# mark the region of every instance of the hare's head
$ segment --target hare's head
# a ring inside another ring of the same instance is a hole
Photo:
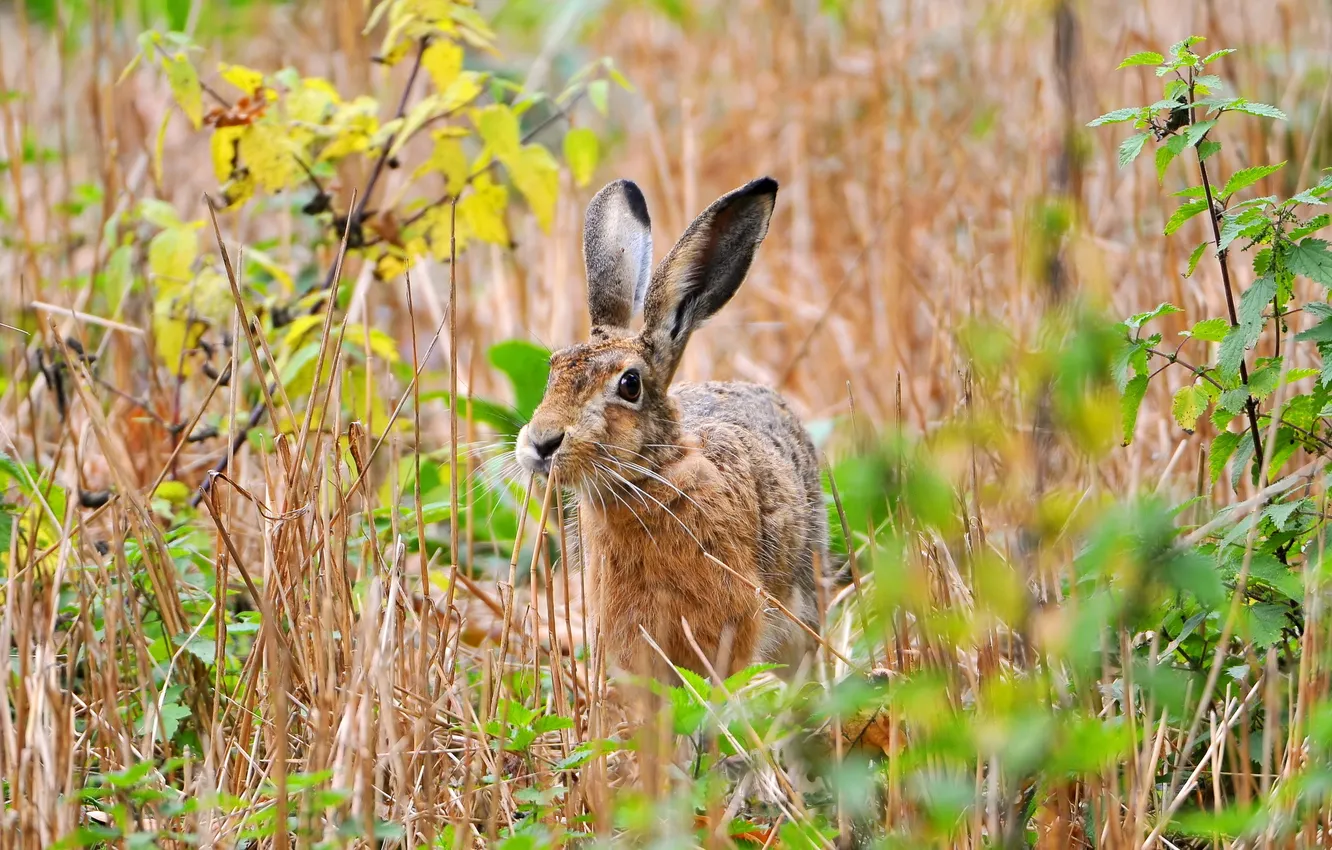
[[[543,401],[517,439],[516,458],[528,471],[547,473],[555,466],[563,483],[576,487],[609,473],[608,462],[620,476],[637,467],[640,477],[657,468],[679,440],[679,414],[667,391],[691,333],[730,300],[742,282],[765,235],[775,201],[777,182],[763,177],[721,197],[698,216],[654,272],[651,268],[652,248],[649,216],[643,194],[634,183],[622,180],[607,185],[590,201],[585,218],[584,251],[592,329],[591,340],[555,352]],[[645,322],[639,332],[630,330],[631,318],[641,306]]]

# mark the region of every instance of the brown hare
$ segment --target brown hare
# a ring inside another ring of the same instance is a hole
[[[641,190],[624,179],[606,186],[590,201],[585,218],[584,251],[592,329],[590,340],[554,353],[544,399],[516,440],[516,460],[531,473],[556,474],[578,497],[583,560],[589,572],[589,612],[598,623],[609,661],[626,669],[668,678],[672,675],[642,636],[645,630],[673,664],[707,675],[697,650],[732,672],[757,660],[785,663],[790,673],[813,644],[808,633],[718,561],[763,590],[811,628],[817,628],[816,573],[827,565],[827,525],[816,451],[803,425],[777,392],[762,386],[737,381],[671,385],[690,335],[730,300],[744,279],[768,228],[778,186],[764,177],[724,195],[702,212],[653,272],[650,220]],[[641,307],[645,323],[640,331],[630,330],[631,317]]]

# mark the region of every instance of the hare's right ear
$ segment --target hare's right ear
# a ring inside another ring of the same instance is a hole
[[[642,301],[651,270],[652,248],[650,221],[644,196],[632,181],[619,180],[606,185],[589,203],[585,216],[584,253],[591,320],[594,331],[598,328],[628,329],[633,314]]]

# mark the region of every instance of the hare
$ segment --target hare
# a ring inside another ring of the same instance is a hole
[[[816,450],[802,424],[778,392],[752,383],[729,382],[671,385],[690,335],[730,300],[744,279],[768,228],[778,186],[766,176],[724,195],[701,213],[653,273],[650,221],[644,197],[635,183],[623,179],[607,185],[590,202],[585,217],[584,252],[592,330],[590,340],[553,353],[544,399],[516,440],[516,459],[528,472],[557,475],[578,497],[583,562],[589,571],[589,609],[613,664],[661,678],[674,676],[642,634],[648,634],[671,663],[706,676],[710,665],[722,675],[759,660],[786,663],[788,676],[813,645],[809,630],[817,630],[816,582],[827,561],[827,525]],[[642,331],[630,330],[631,316],[642,307]]]

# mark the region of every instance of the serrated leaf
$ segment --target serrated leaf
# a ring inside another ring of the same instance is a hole
[[[1292,241],[1297,241],[1317,231],[1322,229],[1332,223],[1332,214],[1320,214],[1307,222],[1302,226],[1290,232],[1289,236]]]
[[[1189,332],[1190,337],[1204,341],[1218,343],[1223,340],[1230,327],[1228,320],[1219,317],[1198,321]]]
[[[1185,430],[1191,432],[1196,428],[1197,419],[1205,412],[1208,405],[1208,397],[1191,384],[1181,388],[1175,393],[1172,403],[1172,416],[1178,425]]]
[[[1304,276],[1325,287],[1332,288],[1332,253],[1328,249],[1328,243],[1322,239],[1306,238],[1290,249],[1286,257],[1289,269],[1296,274]]]
[[[1233,111],[1238,111],[1255,116],[1283,120],[1287,119],[1286,114],[1278,108],[1271,105],[1246,101],[1241,99],[1241,102],[1235,104],[1230,107]]]
[[[1263,312],[1276,294],[1277,285],[1274,277],[1267,275],[1256,280],[1242,295],[1238,312],[1240,324],[1260,322],[1263,320]]]
[[[1111,111],[1100,116],[1087,124],[1088,127],[1097,127],[1110,124],[1121,123],[1133,119],[1139,115],[1142,111],[1142,107],[1128,107]]]
[[[1211,485],[1216,484],[1244,434],[1227,431],[1223,431],[1212,441],[1208,461]]]
[[[1217,123],[1215,119],[1193,123],[1185,131],[1183,135],[1184,139],[1184,149],[1192,147],[1198,143]]]
[[[1226,48],[1215,51],[1203,58],[1202,63],[1204,64],[1208,64],[1215,60],[1235,52],[1235,49],[1231,48]]]
[[[1131,443],[1136,427],[1140,407],[1148,385],[1148,375],[1138,375],[1128,381],[1121,397],[1121,413],[1122,443],[1125,447]]]
[[[1194,273],[1202,255],[1207,247],[1210,243],[1205,240],[1199,243],[1191,253],[1189,258],[1186,272],[1184,276],[1188,278]]]
[[[201,128],[203,115],[202,88],[196,69],[184,54],[180,53],[165,59],[163,64],[167,74],[169,86],[177,103],[190,122],[195,130]]]
[[[1118,148],[1118,163],[1121,168],[1128,166],[1139,156],[1146,142],[1151,136],[1151,132],[1143,132],[1126,138]]]
[[[1117,66],[1117,70],[1137,66],[1160,65],[1165,61],[1163,56],[1159,53],[1148,51],[1136,53],[1126,58]]]
[[[1222,147],[1221,143],[1210,140],[1204,140],[1197,146],[1198,156],[1201,161],[1205,161],[1210,157],[1220,151]]]
[[[1240,479],[1254,456],[1255,448],[1252,436],[1247,432],[1243,432],[1234,452],[1231,464],[1231,475],[1230,479],[1232,489],[1237,490]]]
[[[1226,390],[1219,395],[1217,402],[1219,408],[1233,414],[1237,414],[1243,410],[1250,397],[1250,390],[1245,384],[1239,387]]]
[[[1278,164],[1257,166],[1242,169],[1231,175],[1220,194],[1224,198],[1228,198],[1237,192],[1252,185],[1260,180],[1281,169],[1287,163],[1284,161]]]
[[[1169,217],[1164,229],[1164,234],[1168,236],[1174,233],[1187,221],[1207,208],[1207,203],[1205,199],[1198,199],[1185,202]]]
[[[1332,343],[1332,320],[1324,320],[1309,328],[1297,334],[1294,339],[1299,342],[1311,341],[1317,343]]]

